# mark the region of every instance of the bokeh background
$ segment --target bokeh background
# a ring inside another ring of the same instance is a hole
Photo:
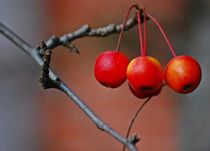
[[[209,141],[210,131],[210,80],[209,76],[210,63],[209,46],[210,34],[210,0],[160,0],[156,1],[148,0],[137,1],[133,0],[117,0],[113,1],[91,0],[79,0],[75,1],[69,0],[0,0],[0,20],[24,39],[34,46],[47,39],[52,35],[61,35],[75,30],[84,24],[88,24],[95,28],[112,23],[121,23],[128,7],[134,3],[144,4],[149,12],[154,15],[162,23],[178,54],[187,54],[196,58],[201,64],[203,71],[203,78],[197,90],[187,95],[180,95],[165,87],[159,96],[153,98],[151,102],[146,106],[136,121],[131,133],[137,133],[141,139],[137,147],[142,151],[199,151],[210,151]],[[122,149],[122,145],[106,134],[96,129],[84,113],[80,111],[74,103],[58,90],[43,90],[38,81],[40,69],[31,59],[4,37],[0,35],[0,147],[1,151],[83,151],[108,150],[113,151]],[[103,119],[124,136],[131,118],[137,109],[144,101],[136,98],[130,93],[126,82],[118,89],[109,89],[102,86],[94,79],[93,70],[95,59],[104,50],[115,48],[118,36],[114,35],[104,38],[83,38],[74,42],[80,50],[81,54],[68,53],[65,48],[59,47],[53,52],[52,66],[59,76]],[[164,67],[168,61],[172,57],[164,40],[157,29],[152,23],[148,21],[148,33],[149,53],[160,60]],[[131,59],[139,55],[138,29],[135,27],[124,35],[122,46],[122,51]]]

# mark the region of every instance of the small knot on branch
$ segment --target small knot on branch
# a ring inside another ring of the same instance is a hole
[[[135,132],[131,137],[128,138],[128,141],[131,143],[135,145],[136,143],[140,141],[140,139]]]
[[[81,32],[87,33],[88,32],[91,30],[90,26],[87,24],[84,25],[80,28]]]
[[[78,54],[80,54],[80,51],[79,50],[74,44],[70,43],[66,42],[68,43],[64,43],[63,46],[67,48],[68,48],[69,52],[74,52]]]

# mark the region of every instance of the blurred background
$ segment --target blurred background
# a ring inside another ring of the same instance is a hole
[[[70,0],[0,0],[0,20],[29,43],[34,46],[54,35],[61,35],[75,30],[85,23],[94,28],[101,27],[110,23],[121,23],[129,6],[135,3],[144,4],[149,12],[155,16],[160,21],[171,40],[178,54],[187,54],[196,58],[202,66],[203,76],[200,86],[192,93],[187,95],[180,95],[165,87],[159,96],[153,98],[141,113],[132,129],[132,133],[137,133],[141,140],[137,146],[142,151],[199,151],[209,151],[210,121],[210,84],[209,80],[210,68],[209,44],[210,34],[210,0],[161,0],[157,1],[147,0],[138,1],[118,0],[113,1],[91,0],[87,1],[83,0],[74,1]],[[86,151],[107,150],[114,151],[122,149],[122,145],[108,135],[98,130],[78,107],[60,91],[54,90],[43,90],[38,81],[40,73],[40,69],[30,58],[4,37],[0,34],[0,151],[7,151]],[[136,110],[144,101],[137,98],[130,93],[126,82],[120,87],[116,89],[109,89],[102,86],[95,80],[93,70],[95,59],[102,51],[109,49],[115,49],[118,35],[114,35],[104,38],[83,38],[74,42],[82,54],[68,53],[64,47],[56,48],[53,54],[52,67],[61,78],[104,120],[120,133],[125,136],[130,121]],[[148,25],[148,53],[159,59],[164,67],[172,57],[165,42],[157,28],[149,20]],[[138,29],[135,27],[124,35],[121,50],[131,59],[139,55]]]

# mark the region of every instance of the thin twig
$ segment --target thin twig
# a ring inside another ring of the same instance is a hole
[[[140,105],[140,106],[133,117],[129,125],[128,132],[127,130],[126,138],[128,138],[130,134],[131,130],[135,120],[136,120],[136,119],[139,114],[141,110],[142,112],[143,107],[150,101],[152,97],[150,97],[145,100],[147,101],[144,101],[144,103]],[[135,140],[139,141],[137,140],[139,140],[135,134],[134,136]],[[123,145],[123,150],[121,151],[125,151],[125,147],[127,146]]]
[[[82,110],[97,127],[99,129],[105,132],[116,139],[118,141],[123,144],[131,151],[138,151],[138,150],[135,145],[126,138],[121,135],[115,130],[107,124],[101,119],[87,106],[85,102],[81,99],[62,81],[52,70],[49,65],[44,60],[43,56],[40,52],[40,47],[34,47],[36,48],[31,47],[28,43],[23,40],[12,31],[6,26],[0,22],[0,33],[6,37],[23,51],[27,54],[41,67],[42,67],[42,72],[46,72],[47,71],[49,76],[46,78],[51,80],[57,86],[53,87],[62,91],[69,96],[70,99]],[[109,25],[101,28],[93,29],[92,29],[87,25],[82,26],[81,28],[74,32],[65,35],[60,37],[53,37],[48,40],[47,39],[46,45],[47,49],[53,49],[58,46],[61,45],[66,46],[67,44],[71,44],[72,41],[83,37],[104,37],[112,34],[119,33],[122,27],[121,23],[120,25],[109,24]],[[130,29],[136,25],[137,23],[136,17],[134,16],[127,22],[125,28],[126,30]],[[45,73],[43,73],[45,78]],[[43,69],[44,66],[44,71]]]
[[[46,43],[48,49],[53,49],[61,45],[69,49],[72,50],[71,46],[70,49],[69,46],[72,42],[73,41],[80,38],[87,37],[105,37],[111,35],[120,33],[121,29],[123,28],[123,24],[115,25],[117,24],[111,23],[107,25],[106,26],[94,29],[92,29],[89,25],[85,25],[81,26],[78,30],[75,31],[64,35],[59,37],[55,36],[52,36]],[[126,31],[132,28],[136,25],[138,24],[137,16],[136,14],[130,18],[126,23],[124,29]],[[141,19],[144,20],[144,16],[141,10]],[[146,20],[150,19],[147,16]]]

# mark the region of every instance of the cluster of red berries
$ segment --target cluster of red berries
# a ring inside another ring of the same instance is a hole
[[[106,51],[99,55],[96,61],[94,70],[96,79],[103,85],[107,87],[114,88],[118,87],[124,83],[126,79],[128,79],[129,87],[131,91],[136,97],[140,98],[144,98],[153,96],[158,95],[161,91],[163,85],[165,84],[175,91],[179,93],[189,93],[196,89],[200,83],[202,74],[200,65],[195,59],[190,56],[184,55],[180,56],[176,56],[175,52],[170,42],[163,29],[159,23],[154,17],[147,13],[144,7],[142,7],[143,12],[144,16],[144,32],[142,29],[141,12],[137,5],[132,5],[129,9],[124,20],[123,26],[119,37],[116,50],[110,50]],[[151,19],[157,26],[168,44],[172,54],[173,54],[173,58],[169,62],[164,71],[160,63],[157,59],[146,54],[147,44],[147,18]],[[129,60],[123,53],[119,52],[119,48],[123,34],[125,25],[131,10],[135,8],[137,14],[139,31],[140,42],[141,56],[135,58],[129,62]],[[143,38],[143,31],[145,36]]]

